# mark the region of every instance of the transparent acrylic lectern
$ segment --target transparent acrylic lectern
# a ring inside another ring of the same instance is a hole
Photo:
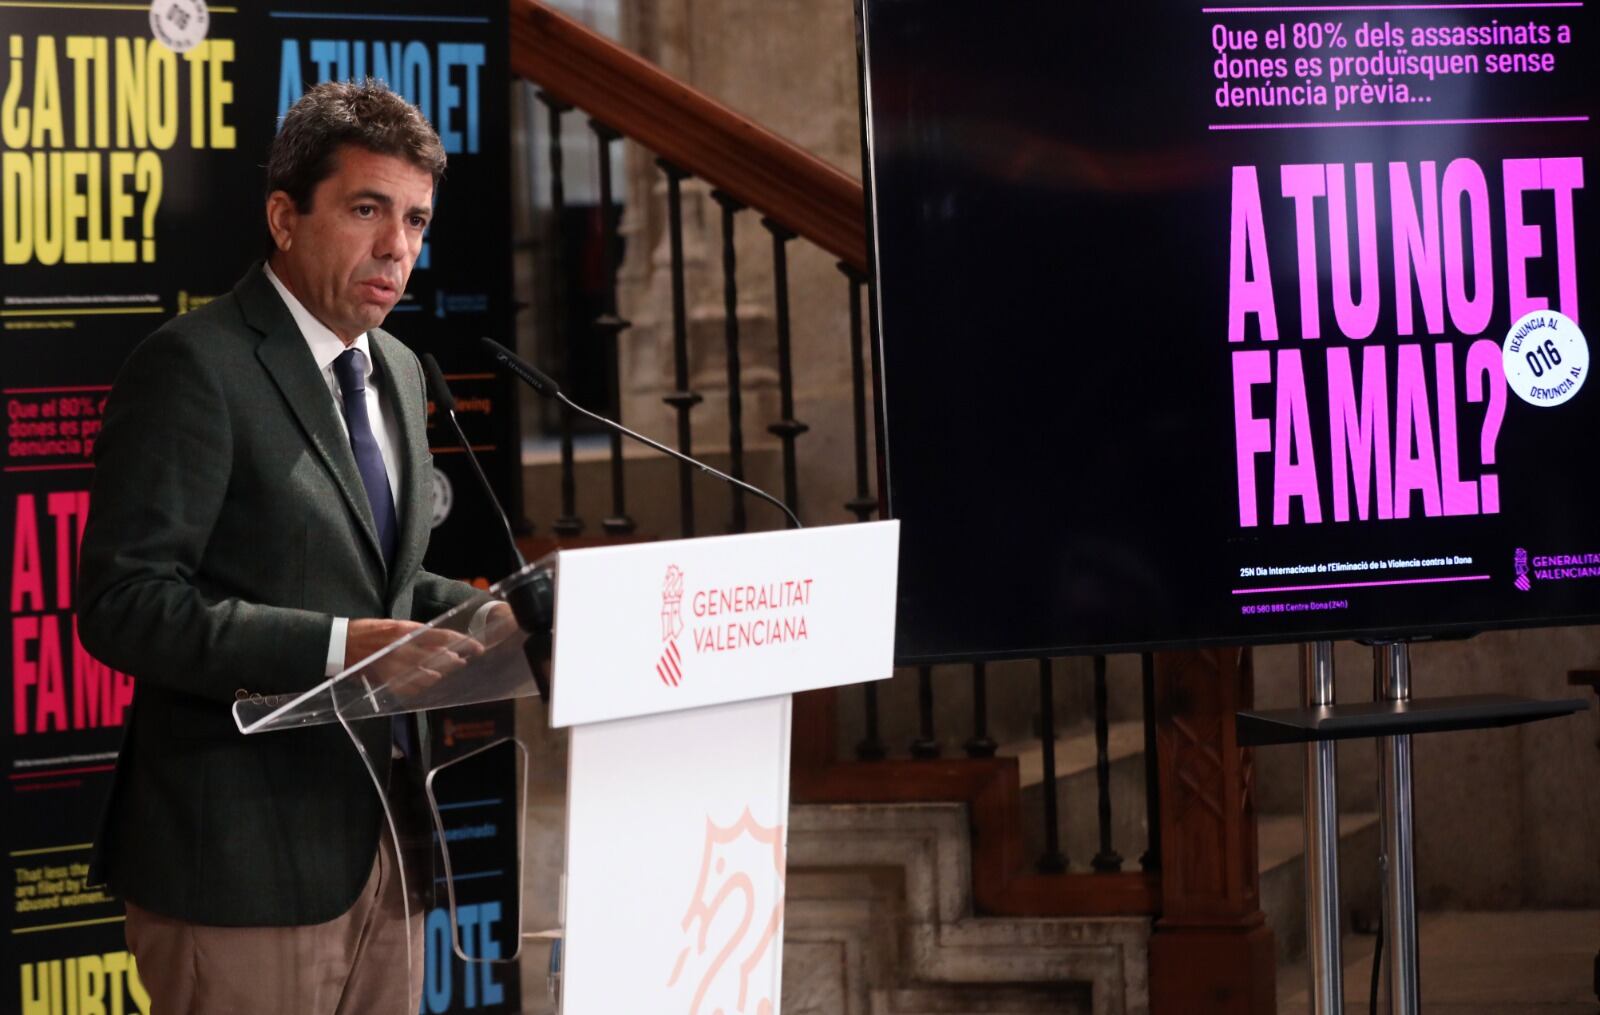
[[[425,722],[419,723],[416,713],[506,701],[540,693],[528,656],[530,635],[519,627],[509,604],[533,591],[548,594],[552,563],[548,557],[514,573],[481,595],[451,610],[347,670],[302,693],[252,697],[235,702],[233,714],[240,731],[250,736],[336,722],[344,727],[383,804],[386,828],[380,838],[403,882],[409,957],[416,953],[414,915],[429,910],[431,900],[446,905],[453,951],[462,962],[516,962],[525,936],[520,919],[524,840],[522,795],[526,785],[526,750],[514,736],[500,736],[441,762],[432,757]],[[458,855],[473,843],[446,835],[442,812],[453,806],[442,791],[455,771],[496,752],[516,755],[516,892],[508,922],[517,932],[510,948],[488,947],[487,934],[477,934],[459,918],[466,899],[482,893],[481,871],[464,870]],[[540,635],[535,654],[547,654],[547,642]],[[407,969],[414,983],[419,971]]]
[[[444,930],[437,906],[447,906],[454,957],[468,963],[511,962],[527,939],[555,933],[525,929],[520,909],[500,926],[517,928],[516,944],[495,948],[472,913],[478,894],[509,866],[469,861],[472,825],[458,819],[478,788],[514,765],[518,771],[517,900],[521,898],[528,756],[514,736],[475,740],[483,745],[442,763],[424,754],[400,765],[393,757],[407,737],[393,717],[531,696],[548,657],[548,725],[567,730],[566,833],[559,905],[560,1012],[578,1014],[693,1010],[780,1012],[792,693],[889,678],[893,665],[899,522],[883,522],[563,550],[522,570],[412,635],[302,695],[237,702],[235,720],[247,735],[336,722],[344,726],[378,790],[415,906],[435,887],[427,931],[432,944]],[[532,612],[550,620],[550,629],[527,621]],[[530,598],[550,605],[549,611],[531,611]]]

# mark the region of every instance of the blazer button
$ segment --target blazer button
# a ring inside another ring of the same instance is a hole
[[[250,692],[243,688],[238,688],[235,692],[235,701],[242,701],[250,698]]]

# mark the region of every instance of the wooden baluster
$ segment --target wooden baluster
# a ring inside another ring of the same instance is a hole
[[[611,147],[622,135],[592,118],[589,125],[597,138],[599,169],[601,226],[604,239],[604,303],[602,313],[593,325],[603,345],[610,416],[615,420],[622,420],[621,367],[620,335],[632,325],[618,315],[617,274],[622,260],[619,224],[613,193]],[[624,466],[621,435],[615,431],[609,433],[612,498],[612,513],[601,521],[607,534],[622,535],[632,533],[637,525],[626,510]]]
[[[667,179],[673,338],[674,390],[662,399],[676,411],[678,452],[692,457],[690,412],[703,398],[690,389],[682,218],[681,181],[689,175],[666,160],[656,160]],[[696,469],[687,462],[678,461],[680,537],[689,538],[695,535],[693,480]]]
[[[1148,652],[1141,655],[1141,687],[1146,799],[1146,824],[1147,848],[1140,858],[1141,870],[1159,872],[1161,865],[1160,827],[1160,786],[1156,739],[1154,655]]]
[[[998,746],[988,732],[987,683],[986,667],[983,662],[974,662],[972,671],[974,732],[964,745],[967,756],[974,758],[994,757]]]
[[[934,695],[932,683],[932,667],[925,665],[918,668],[919,735],[910,746],[910,752],[913,758],[922,759],[931,759],[940,757],[941,749],[935,735],[934,724]]]
[[[1110,781],[1108,702],[1106,670],[1106,656],[1096,655],[1093,662],[1094,700],[1094,727],[1096,747],[1097,806],[1099,849],[1091,862],[1092,869],[1100,874],[1121,871],[1123,859],[1112,846],[1112,811]]]
[[[1042,753],[1042,782],[1041,791],[1044,804],[1044,823],[1045,847],[1035,866],[1043,874],[1060,874],[1067,870],[1069,860],[1060,845],[1059,822],[1059,788],[1057,784],[1056,743],[1054,712],[1054,684],[1052,660],[1043,657],[1039,661],[1039,687],[1040,733]]]
[[[564,154],[561,129],[562,115],[573,107],[540,90],[538,97],[548,110],[548,157],[550,176],[551,225],[549,232],[552,255],[548,260],[547,292],[556,329],[555,340],[559,384],[570,385],[572,381],[571,337],[566,329],[565,249],[563,238],[565,206],[564,171]],[[559,409],[560,429],[560,489],[561,513],[552,526],[557,536],[568,537],[580,534],[584,527],[583,519],[577,515],[573,428],[570,410],[562,405]]]
[[[724,283],[725,345],[729,447],[729,475],[744,481],[741,357],[740,352],[738,310],[737,259],[735,245],[735,216],[746,207],[730,195],[720,190],[713,190],[711,195],[721,208],[723,279]],[[728,483],[731,499],[731,516],[729,531],[735,533],[746,532],[747,524],[744,491],[737,486]]]
[[[795,419],[794,384],[790,337],[790,300],[787,265],[787,244],[796,237],[795,233],[769,218],[761,220],[772,236],[780,402],[781,418],[767,427],[768,431],[779,438],[782,446],[784,492],[783,499],[791,511],[799,515],[797,462],[795,444],[797,438],[809,429],[808,425]]]
[[[871,493],[869,482],[866,376],[866,364],[864,360],[863,318],[861,310],[861,295],[868,276],[843,262],[839,262],[838,267],[849,281],[849,324],[852,388],[852,429],[856,485],[855,494],[844,506],[856,515],[858,521],[868,521],[878,505],[877,500]]]

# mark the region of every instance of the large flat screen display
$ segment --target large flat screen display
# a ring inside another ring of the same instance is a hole
[[[1591,344],[1600,333],[1595,102],[1600,20],[1592,3],[1247,4],[1152,0],[1137,5],[1046,0],[863,0],[863,32],[889,509],[903,523],[898,656],[904,661],[1353,636],[1433,636],[1499,627],[1584,623],[1600,619],[1600,382],[1591,380]]]

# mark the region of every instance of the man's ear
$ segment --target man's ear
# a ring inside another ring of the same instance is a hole
[[[276,249],[282,253],[290,249],[300,214],[293,199],[284,190],[276,190],[269,195],[266,202],[266,216],[268,229]]]

